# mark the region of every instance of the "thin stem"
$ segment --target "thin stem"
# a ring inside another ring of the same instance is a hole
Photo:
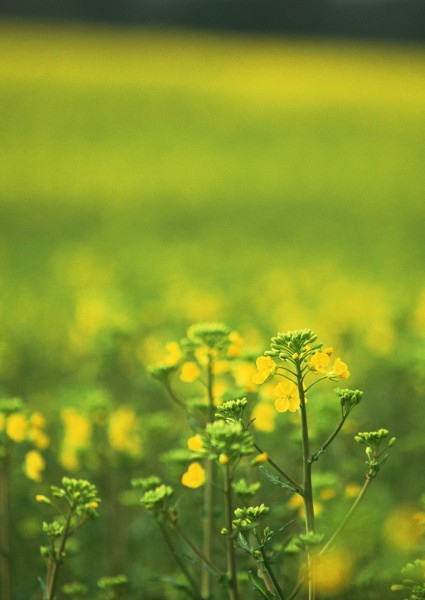
[[[61,565],[66,543],[69,533],[72,517],[75,510],[75,506],[71,506],[68,513],[59,546],[55,556],[53,565],[50,574],[50,578],[47,583],[48,593],[47,600],[53,600],[57,583],[58,572],[60,565]]]
[[[260,550],[263,563],[265,569],[267,573],[280,600],[285,600],[285,597],[281,588],[278,580],[271,566],[266,553],[265,549],[261,546],[260,541],[257,534],[257,541],[260,545]]]
[[[172,525],[175,530],[198,557],[214,572],[218,575],[222,575],[222,573],[217,566],[213,564],[209,558],[205,556],[201,549],[191,540],[175,521],[171,521]]]
[[[11,596],[10,565],[9,534],[9,483],[10,457],[7,446],[0,460],[0,509],[1,513],[0,532],[0,552],[1,574],[1,598],[5,600],[10,600]]]
[[[310,455],[308,425],[303,380],[299,361],[297,361],[297,370],[298,390],[300,401],[301,422],[302,432],[303,462],[303,482],[305,515],[306,533],[314,532],[314,515],[313,496],[311,472],[312,464],[310,461]],[[314,600],[315,594],[313,563],[311,552],[307,550],[308,571],[309,591],[309,600]]]
[[[294,487],[297,493],[303,496],[303,491],[302,486],[291,477],[274,461],[270,457],[267,452],[268,457],[267,462],[280,474]],[[252,444],[260,454],[264,454],[264,450],[256,443]]]
[[[304,578],[302,579],[300,579],[291,593],[287,600],[292,600],[296,597],[303,586],[304,584]]]
[[[171,387],[171,386],[168,380],[164,380],[164,385],[169,395],[174,402],[187,414],[189,413],[188,409],[184,403],[180,400]]]
[[[335,539],[342,530],[360,502],[363,497],[365,493],[367,488],[372,480],[370,477],[366,476],[365,482],[357,497],[346,515],[336,530],[321,550],[319,556],[325,553],[326,551],[331,545]]]
[[[176,562],[178,566],[186,578],[189,584],[197,596],[199,592],[197,584],[192,576],[192,575],[176,549],[165,526],[157,520],[160,531],[169,550]]]
[[[204,497],[203,506],[204,510],[203,529],[203,553],[207,560],[211,562],[213,551],[214,510],[214,493],[216,474],[215,464],[211,461],[207,460],[205,465],[206,477],[206,485],[204,491]],[[207,366],[207,394],[208,400],[207,423],[213,422],[215,413],[213,390],[213,357],[209,352]],[[201,573],[201,598],[208,599],[211,593],[211,573],[204,568]]]
[[[325,442],[319,449],[319,450],[312,455],[309,459],[311,463],[317,460],[318,460],[319,457],[326,449],[338,434],[346,420],[348,416],[348,411],[342,418],[339,424],[338,425],[329,437]]]
[[[227,565],[229,580],[229,596],[230,600],[239,600],[236,562],[235,551],[232,534],[232,518],[233,514],[232,501],[231,476],[230,467],[226,463],[224,473],[224,484],[225,506],[225,517],[227,532],[226,540],[227,546]]]

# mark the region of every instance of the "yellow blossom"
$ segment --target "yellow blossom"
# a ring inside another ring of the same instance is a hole
[[[310,363],[309,363],[311,370],[315,371],[319,373],[327,373],[327,368],[329,364],[330,360],[329,355],[325,352],[315,352],[315,353],[310,360]]]
[[[39,429],[32,428],[29,432],[28,437],[34,444],[38,449],[43,450],[48,447],[50,443],[50,439],[48,435],[43,431]]]
[[[61,410],[61,418],[64,424],[64,435],[63,446],[70,446],[76,449],[84,448],[89,445],[92,432],[92,425],[89,419],[84,415],[80,413],[74,408],[66,408]]]
[[[252,380],[253,376],[257,373],[256,367],[250,362],[242,361],[244,362],[237,361],[233,366],[233,376],[235,380],[236,385],[248,391],[255,391],[258,389],[256,385]]]
[[[320,498],[325,501],[333,499],[336,495],[336,493],[334,489],[330,488],[325,488],[320,491]]]
[[[166,344],[166,349],[168,353],[165,357],[164,360],[165,363],[170,366],[173,366],[179,363],[182,358],[182,352],[180,347],[177,342],[170,342]]]
[[[80,467],[80,461],[77,453],[74,448],[70,447],[63,447],[59,455],[59,460],[61,464],[66,470],[71,471],[77,471]]]
[[[340,359],[341,358],[336,358],[332,369],[329,373],[330,376],[335,376],[340,378],[345,379],[349,378],[350,374],[347,364]]]
[[[41,481],[41,476],[42,472],[45,468],[45,462],[41,454],[36,450],[31,450],[26,454],[25,459],[25,472],[27,477],[35,481]]]
[[[33,428],[39,429],[43,429],[44,428],[46,424],[46,420],[44,416],[39,412],[35,412],[31,415],[30,420],[30,426]]]
[[[222,453],[219,457],[219,460],[220,464],[225,465],[229,463],[229,457],[227,455],[223,454]]]
[[[202,440],[201,436],[198,434],[193,435],[195,436],[190,437],[187,441],[187,443],[188,449],[194,452],[200,451],[203,447]]]
[[[333,347],[329,347],[327,348],[323,351],[323,352],[329,355],[329,356],[333,354],[334,350],[334,348]]]
[[[269,457],[267,453],[268,452],[262,452],[256,457],[256,461],[260,464],[262,464],[268,461]]]
[[[229,334],[229,339],[231,342],[228,349],[227,354],[230,358],[235,358],[241,355],[241,348],[243,341],[241,337],[238,332],[234,331]]]
[[[91,501],[93,502],[88,503],[88,505],[87,505],[89,508],[96,509],[99,507],[99,502],[95,501]]]
[[[322,594],[334,594],[341,591],[349,585],[351,579],[352,567],[352,558],[347,552],[340,550],[331,553],[318,556],[315,561],[315,581],[318,592]]]
[[[277,366],[275,362],[268,356],[261,356],[256,359],[256,364],[258,371],[252,378],[252,381],[257,384],[262,384],[274,374],[277,370]]]
[[[40,503],[51,505],[51,502],[49,498],[44,495],[40,494],[38,494],[35,496],[35,500]]]
[[[18,443],[22,442],[25,439],[27,431],[27,420],[24,415],[18,413],[14,413],[9,416],[6,423],[6,432],[9,438],[15,442]]]
[[[414,505],[404,504],[395,508],[387,517],[384,523],[383,530],[384,537],[391,546],[397,548],[404,550],[408,550],[415,547],[419,542],[422,536],[422,529],[418,527],[418,523],[415,517],[417,513],[417,509]]]
[[[254,407],[251,415],[251,419],[253,419],[253,426],[259,431],[268,432],[272,432],[275,428],[275,421],[276,413],[271,404],[267,402],[261,402]]]
[[[347,484],[344,490],[344,492],[345,496],[350,498],[355,497],[360,493],[361,487],[359,484],[355,483],[350,483],[348,484]]]
[[[112,449],[133,456],[139,456],[141,452],[141,445],[138,430],[137,417],[134,411],[130,407],[122,406],[113,412],[109,418],[108,429],[108,438]]]
[[[206,477],[205,476],[205,470],[199,462],[192,462],[189,466],[187,471],[182,475],[181,482],[184,486],[194,489],[204,485]]]
[[[275,388],[274,392],[277,397],[275,401],[275,407],[278,412],[284,412],[288,411],[292,412],[296,412],[300,404],[300,400],[297,386],[292,382],[288,380],[279,383]]]
[[[201,376],[201,372],[197,364],[192,361],[188,361],[183,364],[181,369],[180,376],[180,381],[191,383],[197,380]]]

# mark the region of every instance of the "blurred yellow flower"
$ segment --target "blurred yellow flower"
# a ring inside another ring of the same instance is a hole
[[[230,358],[235,358],[241,355],[241,349],[243,342],[243,340],[238,332],[232,331],[229,335],[229,339],[231,342],[228,349],[227,354]]]
[[[66,446],[61,449],[59,456],[59,461],[64,468],[69,471],[77,471],[80,467],[80,461],[77,453],[75,449],[71,447],[66,447]]]
[[[292,412],[296,412],[300,404],[300,400],[297,386],[292,382],[288,380],[279,383],[275,388],[274,392],[277,397],[275,401],[275,407],[278,412],[284,412],[288,411]]]
[[[108,425],[108,437],[111,448],[115,450],[129,455],[134,457],[141,455],[141,444],[138,432],[137,417],[134,411],[130,407],[122,406],[111,413]]]
[[[256,359],[256,364],[258,372],[252,377],[252,381],[258,385],[263,383],[273,375],[277,371],[277,366],[275,362],[268,356],[261,356]]]
[[[184,486],[194,489],[199,487],[205,484],[206,477],[204,468],[202,466],[199,462],[192,462],[189,466],[187,471],[182,475],[181,482]]]
[[[315,352],[315,353],[310,360],[309,364],[311,369],[312,370],[319,373],[323,373],[323,374],[327,373],[327,368],[330,362],[329,354],[326,352]]]
[[[49,446],[50,442],[50,437],[43,431],[39,429],[30,429],[28,436],[29,438],[34,444],[38,449],[43,450]]]
[[[219,457],[219,463],[223,465],[225,465],[229,463],[229,457],[225,454],[221,454]]]
[[[248,391],[256,391],[257,387],[252,380],[253,376],[257,373],[256,367],[250,362],[242,361],[243,362],[238,361],[234,363],[232,372],[236,385]]]
[[[36,450],[31,450],[26,454],[24,468],[26,476],[30,479],[37,481],[41,481],[42,477],[41,475],[43,470],[45,469],[45,462],[41,454]]]
[[[332,369],[329,373],[330,376],[335,376],[340,378],[345,379],[349,378],[350,374],[347,364],[340,359],[341,358],[336,358]]]
[[[34,412],[30,417],[29,422],[30,420],[30,425],[32,428],[41,429],[45,428],[46,422],[46,420],[44,416],[39,412]]]
[[[15,413],[10,415],[7,419],[6,426],[6,432],[9,438],[13,441],[17,443],[21,442],[25,439],[28,425],[27,420],[25,416],[19,413]]]
[[[345,487],[344,491],[344,495],[347,497],[351,498],[352,497],[356,497],[359,493],[361,489],[360,485],[356,483],[348,483]]]
[[[63,446],[70,446],[76,449],[83,448],[89,445],[90,443],[92,432],[92,425],[88,417],[80,413],[75,408],[63,408],[60,414],[63,422],[65,431],[64,430]]]
[[[201,372],[197,364],[192,361],[188,361],[183,364],[181,369],[180,376],[180,381],[191,383],[196,381],[201,376]]]
[[[202,444],[202,439],[200,435],[198,434],[193,435],[195,436],[190,437],[187,441],[187,445],[189,450],[196,452],[202,449],[203,445]]]
[[[334,594],[339,592],[348,587],[351,581],[351,575],[353,568],[353,561],[351,556],[346,551],[340,550],[336,550],[331,553],[319,556],[315,559],[314,566],[315,579],[317,590],[320,594]]]
[[[320,494],[319,495],[322,500],[327,501],[333,499],[336,495],[336,493],[334,489],[332,488],[323,488],[320,492]]]
[[[267,402],[259,402],[254,408],[251,414],[251,419],[253,419],[253,427],[259,431],[268,432],[272,432],[275,428],[275,422],[276,412],[271,404]]]
[[[406,504],[396,507],[387,517],[383,526],[383,535],[386,541],[393,547],[404,550],[408,550],[416,546],[419,542],[423,534],[421,527],[418,527],[417,514],[417,508],[413,505]]]
[[[168,353],[165,357],[164,360],[165,363],[170,366],[173,366],[179,363],[183,357],[181,349],[178,343],[173,341],[166,344],[166,349]]]

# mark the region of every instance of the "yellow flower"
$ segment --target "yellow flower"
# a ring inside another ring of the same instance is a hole
[[[141,452],[141,445],[138,430],[137,418],[135,412],[129,407],[122,406],[113,412],[110,416],[108,426],[108,437],[111,448],[119,452],[125,453],[130,456],[139,456]]]
[[[34,497],[37,502],[49,505],[51,505],[51,500],[47,497],[44,495],[38,494]]]
[[[329,347],[324,350],[324,353],[328,354],[329,356],[333,354],[334,350],[334,348],[333,347]]]
[[[238,332],[234,331],[229,334],[229,339],[231,342],[228,349],[227,354],[230,358],[235,358],[241,355],[241,347],[243,343],[243,340]]]
[[[182,358],[182,354],[180,346],[177,342],[168,342],[165,347],[168,353],[165,357],[164,361],[168,366],[173,366],[179,363]]]
[[[292,412],[296,412],[300,404],[300,400],[297,386],[292,382],[288,380],[283,381],[285,382],[280,382],[275,388],[274,392],[277,397],[275,401],[275,407],[278,412],[284,412],[288,411]]]
[[[229,463],[229,457],[227,455],[223,454],[222,453],[219,457],[219,460],[220,464],[225,465]]]
[[[27,477],[35,481],[41,481],[41,474],[45,467],[45,462],[43,458],[40,453],[36,450],[31,450],[26,454],[25,459],[25,472]]]
[[[197,380],[201,376],[201,372],[198,366],[195,362],[189,361],[190,362],[185,362],[182,366],[180,374],[180,381],[191,383]]]
[[[341,591],[348,586],[351,578],[352,568],[352,557],[344,551],[341,550],[319,556],[315,559],[315,580],[318,591],[322,594],[334,594]]]
[[[392,547],[404,550],[408,550],[415,547],[419,542],[422,536],[422,528],[418,527],[418,523],[414,516],[417,514],[417,509],[414,505],[406,504],[402,504],[397,507],[387,516],[383,526],[383,535],[385,539]]]
[[[349,378],[350,374],[347,364],[340,359],[341,358],[336,358],[332,369],[329,373],[329,375],[338,377],[344,379],[345,379]]]
[[[194,452],[200,451],[203,447],[202,440],[201,436],[198,434],[193,435],[195,436],[190,437],[187,441],[187,443],[188,449]]]
[[[359,493],[361,489],[360,485],[356,483],[348,483],[345,488],[344,491],[344,495],[349,498],[356,497]]]
[[[80,461],[76,452],[73,447],[64,447],[61,451],[59,456],[59,460],[61,464],[66,470],[71,471],[77,471],[80,467]]]
[[[315,352],[315,353],[310,360],[310,369],[319,373],[327,373],[327,368],[329,364],[330,360],[329,356],[327,352]]]
[[[74,408],[66,408],[61,410],[61,418],[64,424],[65,429],[64,434],[63,446],[70,446],[76,449],[83,448],[89,445],[92,432],[92,425],[89,419],[85,415],[81,414]]]
[[[30,424],[32,428],[41,429],[45,428],[46,422],[45,417],[39,412],[35,412],[31,415],[30,420]]]
[[[30,429],[29,434],[29,438],[34,444],[38,449],[43,450],[48,447],[50,443],[50,439],[48,435],[43,431],[39,429]]]
[[[199,487],[205,484],[206,477],[205,476],[205,470],[199,462],[192,462],[189,466],[187,471],[182,475],[181,482],[184,486],[194,489]]]
[[[263,464],[268,461],[269,457],[267,453],[268,452],[261,452],[256,458],[256,462],[260,464]]]
[[[275,428],[275,421],[276,413],[271,404],[267,402],[261,402],[255,406],[250,417],[254,420],[253,425],[257,430],[265,432],[272,432]]]
[[[330,488],[325,488],[320,491],[320,498],[325,501],[333,499],[336,495],[336,493],[334,489]]]
[[[15,442],[18,443],[22,442],[25,438],[27,430],[27,421],[24,415],[18,413],[14,413],[8,417],[6,425],[6,432],[9,438]]]
[[[252,378],[252,381],[257,384],[262,384],[274,374],[277,370],[277,366],[275,362],[268,356],[261,356],[256,359],[256,364],[258,371]]]
[[[233,376],[235,380],[236,385],[248,391],[257,391],[257,386],[253,383],[252,378],[257,372],[255,366],[250,362],[241,362],[237,361],[233,367]]]

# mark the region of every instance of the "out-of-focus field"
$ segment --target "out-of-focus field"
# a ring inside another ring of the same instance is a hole
[[[350,363],[350,387],[364,389],[366,399],[356,414],[355,431],[388,427],[400,442],[360,514],[360,535],[371,537],[370,553],[383,559],[378,565],[365,552],[347,599],[385,598],[392,576],[417,550],[418,538],[390,539],[395,510],[413,511],[423,493],[423,413],[425,334],[425,202],[425,48],[417,47],[219,35],[191,32],[100,28],[3,22],[0,28],[0,382],[3,395],[21,395],[31,408],[45,412],[52,436],[43,483],[26,482],[17,465],[14,516],[18,524],[13,544],[15,574],[27,569],[16,590],[16,600],[27,599],[35,588],[33,570],[44,568],[37,556],[39,525],[31,498],[64,472],[103,480],[103,492],[109,485],[87,449],[77,468],[66,471],[59,460],[62,434],[61,407],[85,409],[87,398],[132,406],[140,420],[143,451],[136,457],[107,448],[113,470],[120,471],[109,491],[118,498],[133,476],[170,468],[157,457],[189,436],[183,419],[180,432],[167,430],[169,404],[146,374],[146,365],[159,359],[165,342],[181,337],[192,321],[223,321],[241,332],[250,351],[262,353],[271,334],[309,326]],[[110,565],[147,580],[163,561],[161,551],[137,555],[137,535],[154,535],[138,512],[133,521],[124,516],[119,534],[131,548],[131,560],[116,552],[99,552],[103,575]],[[346,468],[335,453],[331,467],[355,477],[351,456]],[[152,584],[141,598],[166,598],[160,584]],[[23,546],[36,548],[32,560],[22,553]],[[98,534],[107,547],[108,533],[99,526]],[[267,443],[278,445],[278,426]],[[109,524],[117,515],[109,508]],[[361,480],[361,458],[356,465]]]

